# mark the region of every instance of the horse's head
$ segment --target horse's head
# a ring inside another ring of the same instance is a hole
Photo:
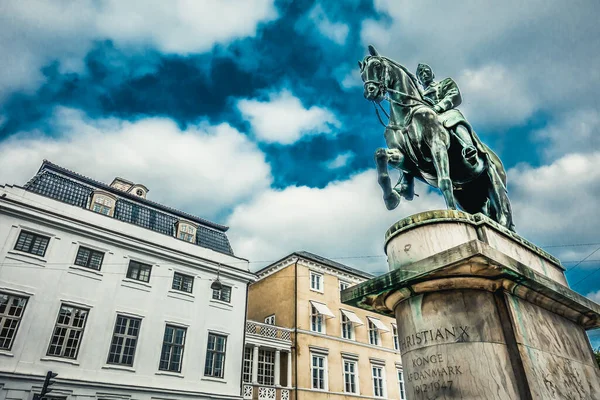
[[[383,57],[381,57],[373,46],[369,45],[368,47],[370,55],[366,56],[362,62],[360,60],[358,63],[360,70],[362,79],[364,83],[364,97],[370,101],[381,102],[384,98],[388,88],[389,74],[389,68],[387,64],[387,60]]]

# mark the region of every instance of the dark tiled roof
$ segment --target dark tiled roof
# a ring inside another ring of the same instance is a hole
[[[337,269],[341,271],[345,272],[368,279],[374,278],[376,276],[369,273],[348,266],[326,258],[307,251],[295,251],[295,252],[274,263],[267,266],[263,268],[256,272],[257,276],[258,275],[265,270],[287,258],[295,255],[309,260],[315,262]]]
[[[171,236],[175,236],[175,224],[180,218],[196,222],[199,226],[197,231],[196,244],[225,254],[234,255],[225,232],[229,228],[206,220],[139,197],[119,190],[44,160],[39,172],[24,186],[26,190],[79,207],[86,208],[91,194],[94,190],[99,189],[112,193],[118,198],[115,208],[114,218],[141,226],[145,228]]]

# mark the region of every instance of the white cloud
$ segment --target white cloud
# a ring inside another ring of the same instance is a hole
[[[216,43],[227,43],[236,38],[255,35],[259,23],[275,19],[277,15],[273,0],[257,0],[240,2],[233,0],[180,0],[167,2],[158,0],[152,1],[132,1],[106,0],[102,5],[102,12],[98,15],[97,24],[100,33],[121,43],[148,44],[163,52],[183,54],[207,51]]]
[[[586,295],[589,299],[599,304],[600,304],[600,290],[599,290],[595,292],[591,292]]]
[[[566,153],[575,152],[586,152],[597,151],[600,147],[600,112],[596,109],[587,109],[575,111],[558,117],[556,122],[544,128],[534,132],[534,138],[539,142],[543,144],[543,153],[547,159],[551,160],[557,158]]]
[[[441,196],[427,191],[424,185],[419,184],[417,188],[420,196],[411,202],[403,202],[395,211],[388,211],[383,203],[381,190],[377,183],[375,170],[368,170],[344,181],[332,182],[322,189],[303,187],[288,187],[283,190],[269,190],[262,193],[249,202],[236,207],[228,221],[231,228],[229,235],[236,252],[252,260],[276,260],[289,253],[298,250],[306,250],[328,257],[346,257],[370,255],[381,255],[381,258],[368,258],[340,261],[349,265],[376,272],[387,270],[387,265],[383,250],[384,233],[394,222],[404,217],[424,210],[445,208]],[[254,265],[255,269],[261,265]]]
[[[333,71],[333,75],[340,85],[344,90],[353,90],[358,87],[362,87],[363,83],[358,66],[356,63],[350,65],[346,64],[341,65]]]
[[[309,17],[314,23],[321,34],[338,44],[343,45],[346,41],[349,31],[349,26],[346,24],[338,22],[332,22],[319,3],[309,12]]]
[[[237,38],[256,35],[258,24],[276,19],[277,15],[273,0],[257,0],[240,2],[233,0],[176,0],[168,2],[158,0],[146,1],[88,0],[72,1],[60,0],[49,2],[41,0],[18,1],[8,0],[0,3],[0,47],[2,51],[2,70],[0,74],[0,99],[11,91],[18,89],[35,89],[44,79],[39,69],[55,60],[59,60],[65,69],[83,70],[83,58],[95,40],[111,39],[119,46],[135,46],[155,48],[162,52],[182,54],[199,53],[209,50],[216,44],[227,44]]]
[[[574,153],[566,155],[549,164],[535,168],[524,164],[508,170],[508,187],[515,217],[517,232],[540,246],[562,244],[588,243],[598,237],[598,227],[600,223],[600,215],[598,211],[598,198],[600,198],[600,152],[581,154]],[[547,249],[565,261],[580,260],[591,251],[585,247],[560,247]]]
[[[42,160],[46,159],[100,181],[110,183],[114,177],[119,176],[146,185],[150,190],[149,199],[209,218],[267,188],[271,182],[270,169],[262,152],[240,132],[226,124],[212,126],[204,123],[181,130],[172,120],[163,118],[150,118],[132,122],[125,122],[117,119],[89,120],[81,112],[70,109],[60,109],[55,112],[54,123],[63,133],[58,137],[43,136],[41,132],[20,133],[0,143],[0,183],[23,184],[34,175]]]
[[[349,162],[349,161],[355,157],[355,153],[351,152],[352,151],[348,151],[338,155],[333,159],[327,162],[326,165],[328,169],[337,169],[346,166]]]
[[[284,90],[279,93],[271,93],[268,101],[242,99],[238,101],[237,106],[245,118],[249,121],[256,136],[259,140],[270,143],[291,144],[297,141],[304,135],[311,135],[332,132],[332,128],[339,127],[340,123],[332,112],[328,109],[316,106],[312,106],[308,109],[304,107],[300,100],[288,91]]]
[[[457,80],[461,82],[460,87],[463,98],[463,104],[459,107],[464,111],[467,118],[472,117],[470,121],[476,127],[482,125],[488,126],[509,125],[522,123],[532,114],[535,108],[535,102],[529,93],[524,90],[525,86],[503,66],[492,64],[476,70],[468,69],[462,71]]]

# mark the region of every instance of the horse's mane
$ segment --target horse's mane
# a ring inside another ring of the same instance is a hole
[[[405,67],[397,62],[384,56],[378,56],[404,71],[409,77],[417,90],[419,89],[419,83],[415,75],[411,72]]]

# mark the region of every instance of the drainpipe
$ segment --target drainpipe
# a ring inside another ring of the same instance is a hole
[[[243,325],[243,335],[242,354],[241,361],[242,359],[240,374],[240,397],[243,397],[243,387],[244,385],[243,378],[244,358],[245,354],[246,326],[248,310],[248,304],[249,288],[250,284],[248,281],[246,284],[246,290],[245,311],[245,315]]]
[[[297,269],[299,257],[298,257],[295,263],[295,269],[294,274],[295,272],[294,289],[294,307],[295,305],[294,312],[295,316],[294,327],[294,340],[295,366],[295,400],[298,400],[298,347],[297,342],[298,342],[297,338],[298,332],[298,317],[297,312],[298,302],[297,298],[298,282],[297,284],[298,277],[298,273]]]

